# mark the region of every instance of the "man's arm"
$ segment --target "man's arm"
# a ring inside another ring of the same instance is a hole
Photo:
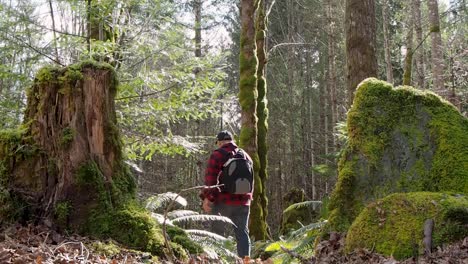
[[[221,170],[223,164],[221,163],[222,155],[220,152],[215,150],[211,155],[208,161],[208,163],[205,172],[204,184],[207,186],[212,186],[217,184],[217,179],[218,175]],[[207,199],[212,202],[214,201],[218,192],[219,192],[217,188],[206,188],[201,191],[200,197],[204,200],[204,199]]]

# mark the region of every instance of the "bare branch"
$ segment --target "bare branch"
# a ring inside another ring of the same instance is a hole
[[[281,43],[279,44],[278,44],[274,46],[268,51],[267,56],[268,58],[270,54],[276,49],[283,46],[304,46],[313,45],[310,43]]]

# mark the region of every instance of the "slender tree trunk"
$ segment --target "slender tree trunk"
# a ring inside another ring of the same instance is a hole
[[[54,11],[53,9],[52,0],[49,0],[50,14],[51,14],[52,26],[53,36],[54,48],[56,60],[59,64],[60,62],[60,61],[57,44],[56,28],[55,25]]]
[[[297,116],[296,111],[295,92],[294,88],[295,86],[294,53],[294,49],[293,45],[288,45],[287,52],[287,77],[288,95],[289,109],[286,110],[289,117],[289,159],[288,172],[289,176],[297,185],[301,184],[297,169],[298,167],[296,163],[296,130],[295,128]],[[295,26],[294,21],[294,1],[290,0],[286,0],[287,24],[287,35],[288,43],[294,43],[294,30]]]
[[[202,14],[201,16],[202,6],[202,1],[200,0],[193,0],[193,8],[195,16],[195,57],[201,57],[202,55],[201,42],[202,42],[201,29],[201,20]]]
[[[257,104],[258,126],[258,152],[260,165],[259,174],[260,182],[256,182],[256,185],[260,185],[259,191],[254,193],[254,203],[259,202],[263,210],[263,220],[266,226],[268,207],[268,202],[266,190],[266,183],[268,176],[267,172],[268,166],[267,151],[268,153],[267,139],[268,125],[267,92],[267,86],[265,73],[265,69],[267,60],[266,55],[266,28],[267,18],[265,13],[266,5],[265,0],[259,0],[259,6],[257,10],[256,23],[256,42],[258,62],[257,77],[257,87],[258,93]],[[266,239],[266,235],[263,238],[257,237],[262,240]]]
[[[257,139],[258,135],[257,124],[257,100],[258,96],[257,85],[257,70],[258,62],[256,54],[255,29],[255,23],[254,19],[255,13],[257,7],[252,0],[241,0],[240,12],[241,24],[240,55],[240,87],[239,98],[241,109],[241,122],[240,145],[252,157],[254,165],[254,177],[255,183],[260,183],[254,185],[254,193],[258,192],[262,194],[261,186],[261,180],[259,177],[260,162],[259,161]],[[250,228],[250,235],[256,239],[263,239],[266,235],[266,227],[263,215],[263,209],[260,203],[255,203],[251,205]]]
[[[348,105],[351,105],[354,97],[354,92],[360,82],[369,77],[377,77],[377,59],[375,49],[376,41],[375,4],[374,0],[346,0],[346,12],[345,16],[346,32],[346,46],[347,68]]]
[[[387,10],[388,6],[388,0],[384,1],[383,0],[382,7],[383,30],[384,44],[385,54],[386,70],[386,74],[387,82],[393,84],[394,80],[393,79],[393,69],[391,61],[390,37],[388,31],[388,14]],[[419,0],[414,0],[417,1]]]
[[[406,54],[404,64],[403,85],[411,85],[412,78],[412,74],[413,54],[414,54],[413,47],[413,14],[411,6],[411,3],[407,3],[408,7],[407,20],[407,27],[406,46]]]
[[[426,89],[425,78],[425,73],[424,54],[424,48],[422,44],[423,40],[421,21],[421,0],[413,0],[413,16],[414,20],[413,23],[416,37],[416,41],[417,45],[421,45],[415,52],[415,61],[416,75],[417,73],[416,80],[417,86],[421,89]]]
[[[328,78],[327,82],[328,92],[328,98],[331,115],[331,125],[332,151],[334,152],[337,147],[336,137],[334,136],[336,133],[335,129],[338,118],[337,109],[337,93],[336,89],[337,85],[336,62],[336,55],[335,48],[336,44],[335,37],[335,30],[334,28],[337,23],[334,17],[333,10],[337,7],[332,0],[328,0],[326,10],[327,8],[328,35]]]
[[[438,8],[438,0],[427,0],[427,4],[429,13],[429,18],[431,37],[431,64],[432,72],[433,90],[438,93],[445,97],[448,96],[445,89],[444,80],[444,75],[445,67],[443,57],[443,48],[440,29],[439,13]]]

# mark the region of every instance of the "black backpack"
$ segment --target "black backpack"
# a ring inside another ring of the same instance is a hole
[[[224,164],[222,169],[218,175],[218,184],[225,184],[220,188],[222,192],[225,192],[235,194],[242,194],[251,193],[253,188],[253,166],[252,161],[248,158],[246,153],[241,148],[237,148],[232,152],[228,152],[225,150],[220,148],[219,150],[226,156],[227,160]]]

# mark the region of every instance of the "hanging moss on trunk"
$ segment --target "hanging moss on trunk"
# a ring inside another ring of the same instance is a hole
[[[69,230],[105,238],[112,238],[133,248],[148,251],[158,255],[163,255],[164,243],[161,231],[148,212],[140,207],[135,200],[136,184],[132,174],[123,160],[122,144],[116,122],[114,102],[117,84],[116,73],[110,65],[88,61],[65,68],[55,68],[45,67],[39,71],[32,87],[28,92],[28,101],[23,128],[19,131],[12,133],[0,132],[0,165],[1,177],[0,188],[1,192],[0,199],[15,197],[27,205],[21,214],[16,214],[27,220],[41,221],[45,224],[60,230]],[[174,248],[178,248],[177,254],[182,258],[186,257],[185,252],[179,246],[174,244]],[[5,220],[7,215],[3,205],[0,211],[0,219]]]
[[[407,86],[394,88],[388,83],[371,78],[364,81],[359,85],[353,105],[348,114],[347,124],[349,139],[339,163],[339,178],[331,197],[330,206],[329,230],[345,231],[366,204],[395,192],[429,191],[433,192],[450,191],[468,194],[468,120],[461,115],[454,106],[432,93],[420,91]]]
[[[257,8],[253,1],[241,0],[241,25],[240,48],[240,82],[239,100],[241,108],[241,121],[240,146],[247,151],[252,158],[254,170],[254,193],[262,193],[262,187],[261,180],[259,176],[260,163],[258,154],[257,141],[258,130],[257,129],[257,100],[258,96],[257,85],[257,74],[258,60],[256,54],[254,15]],[[266,224],[263,220],[263,208],[261,203],[254,202],[251,206],[250,223],[250,235],[256,239],[264,239],[266,236]]]
[[[258,98],[257,99],[258,133],[257,137],[259,161],[259,181],[255,183],[260,186],[254,194],[254,203],[259,203],[262,208],[262,224],[266,230],[268,202],[266,188],[266,182],[268,177],[267,172],[268,165],[267,154],[268,150],[267,141],[268,119],[267,96],[267,87],[265,75],[266,57],[265,47],[266,33],[266,27],[267,19],[265,13],[265,0],[260,0],[258,10],[257,8],[256,23],[256,52],[258,60],[257,79]],[[266,239],[266,233],[264,237],[258,239]]]

